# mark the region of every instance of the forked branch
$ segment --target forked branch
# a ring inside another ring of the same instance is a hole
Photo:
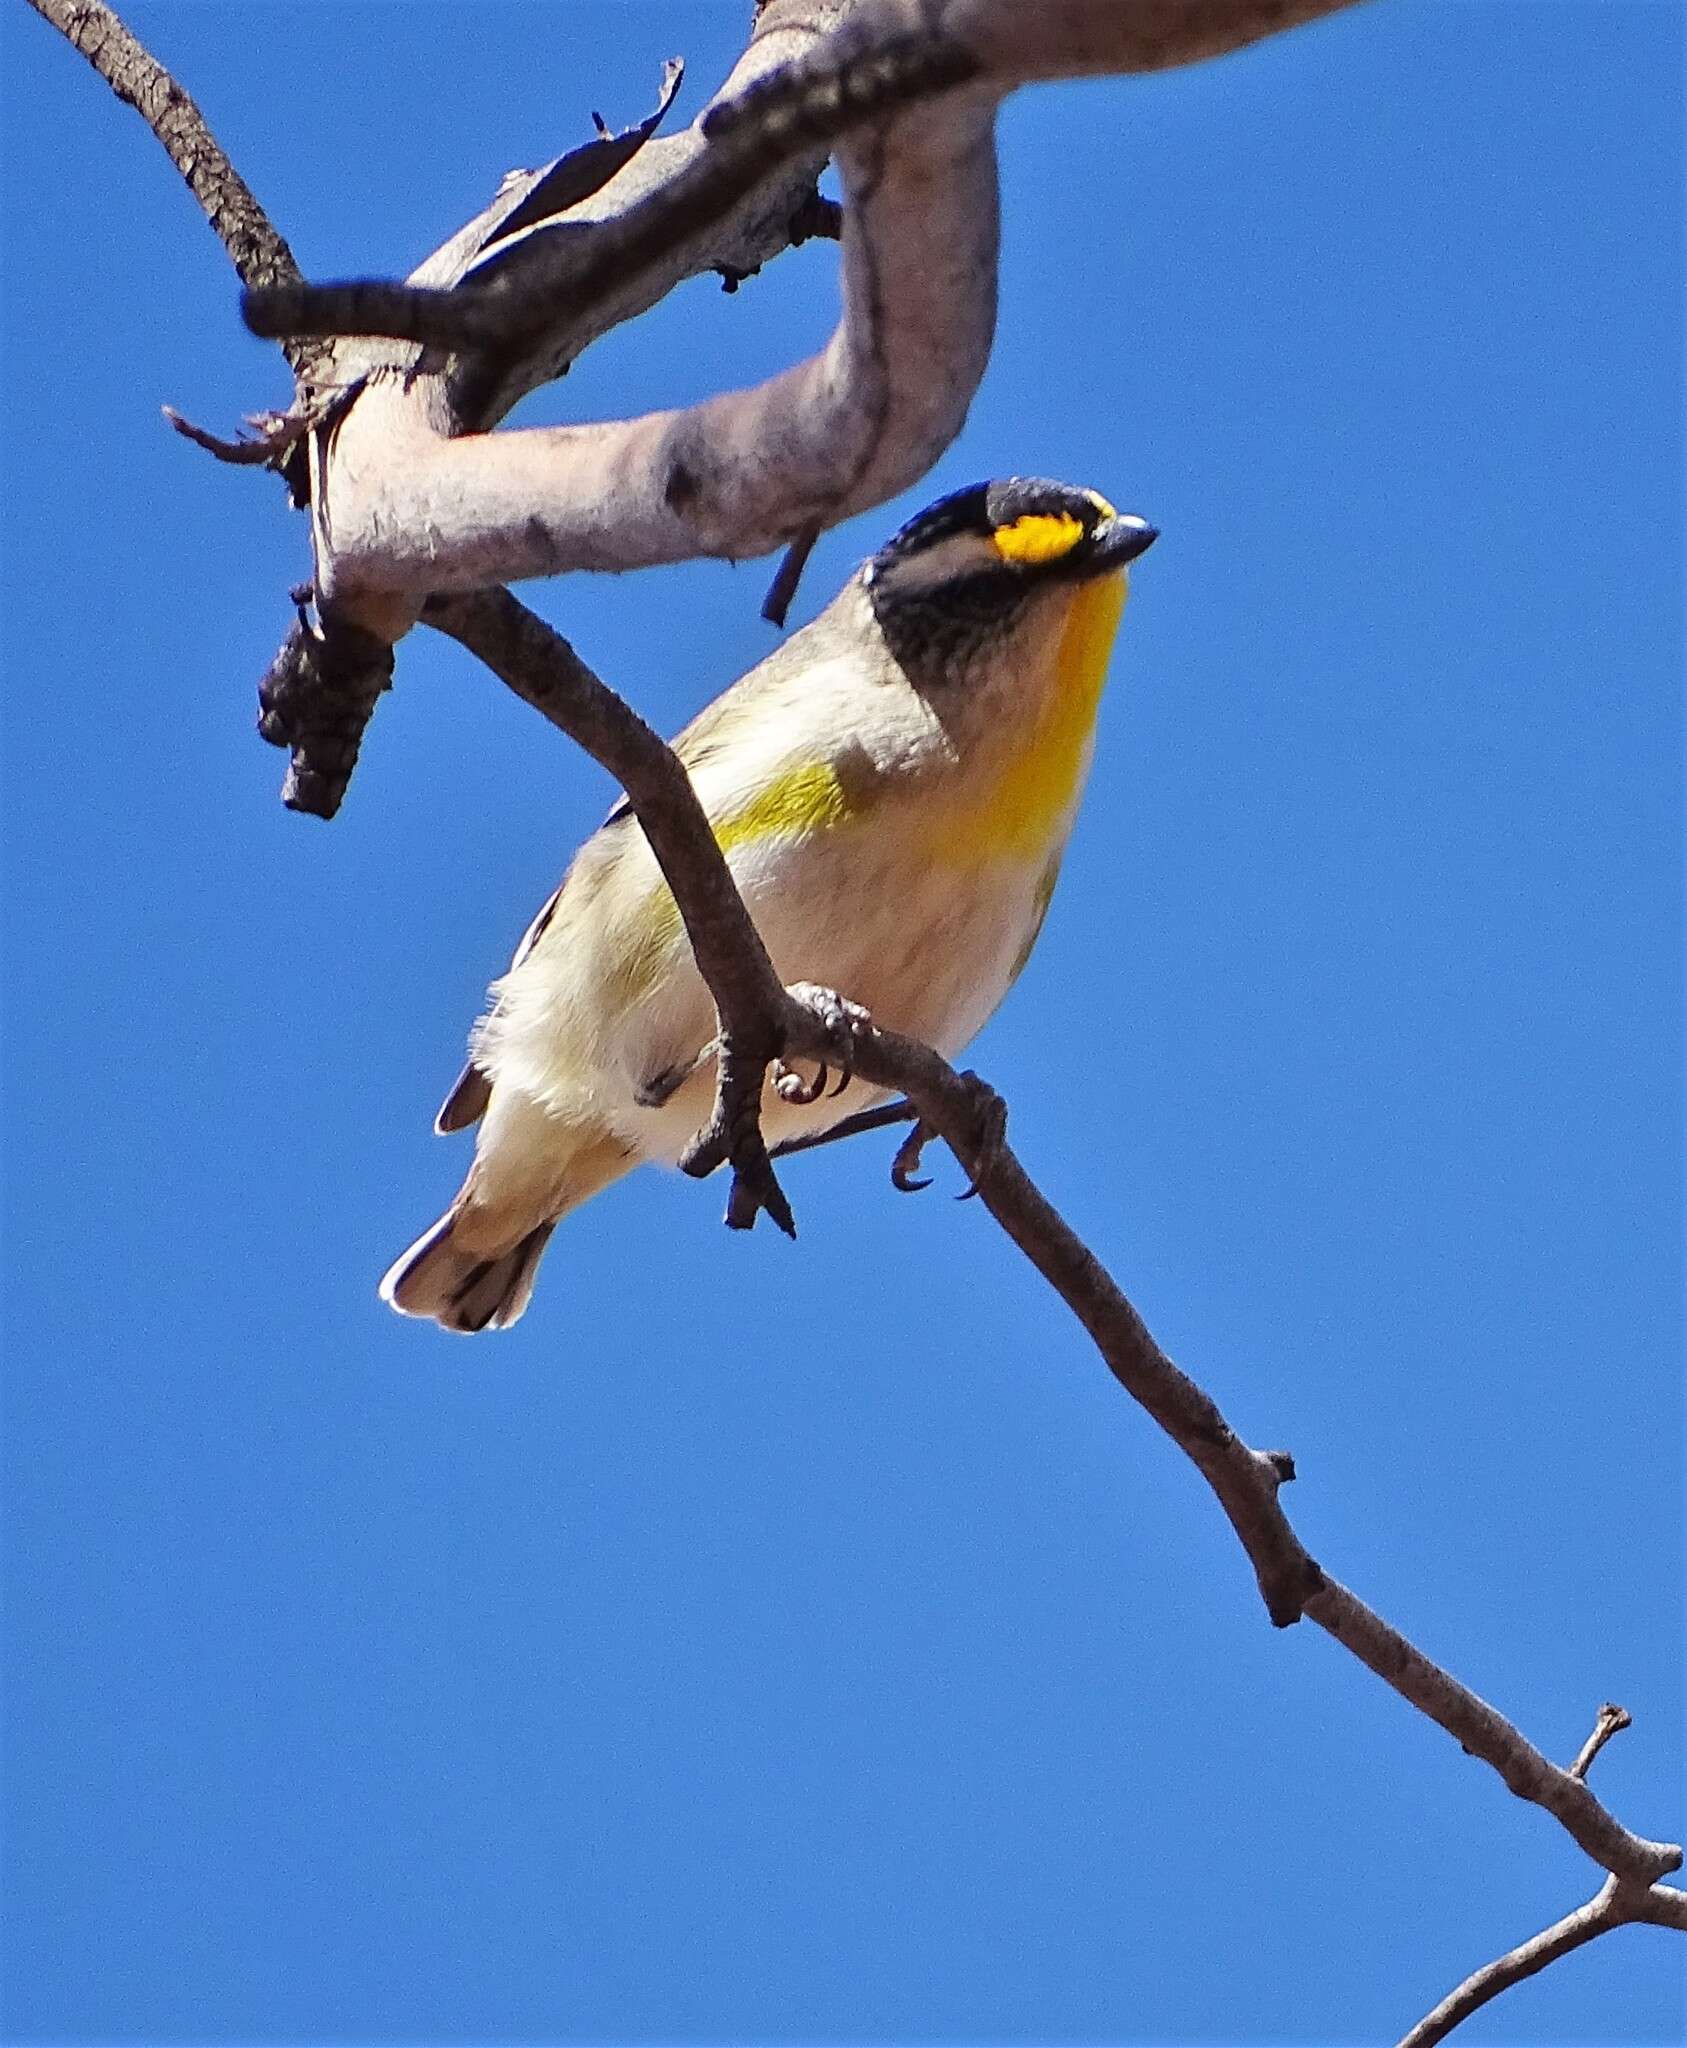
[[[1605,1933],[1630,1923],[1648,1923],[1687,1932],[1687,1892],[1660,1884],[1645,1885],[1612,1875],[1594,1898],[1518,1946],[1472,1973],[1401,2039],[1398,2048],[1431,2048],[1498,1995]],[[1569,1773],[1582,1780],[1606,1742],[1632,1722],[1627,1710],[1608,1702],[1600,1708],[1594,1728]]]

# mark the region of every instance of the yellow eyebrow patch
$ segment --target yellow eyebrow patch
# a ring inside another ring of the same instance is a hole
[[[1009,524],[995,528],[992,538],[998,553],[1006,560],[1032,565],[1056,560],[1068,553],[1084,538],[1084,525],[1071,514],[1027,514]]]

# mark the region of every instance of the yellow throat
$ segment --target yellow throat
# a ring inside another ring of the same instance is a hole
[[[1057,647],[1052,676],[1035,717],[992,786],[951,822],[934,851],[938,858],[960,864],[999,859],[1037,860],[1044,857],[1080,786],[1085,771],[1108,663],[1127,594],[1127,577],[1123,570],[1083,586],[1070,605]]]

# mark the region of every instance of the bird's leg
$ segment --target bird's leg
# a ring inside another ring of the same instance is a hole
[[[692,1059],[675,1064],[646,1079],[635,1091],[635,1101],[643,1108],[660,1109],[719,1052],[719,1038],[712,1038]]]

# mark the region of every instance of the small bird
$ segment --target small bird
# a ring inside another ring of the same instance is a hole
[[[887,1026],[954,1056],[991,1016],[1027,961],[1048,909],[1089,766],[1096,714],[1132,561],[1154,542],[1157,530],[1087,489],[1017,476],[959,490],[921,512],[860,568],[826,609],[709,705],[674,742],[781,980],[833,988]],[[557,1220],[644,1160],[675,1163],[710,1112],[714,1007],[693,961],[679,914],[635,818],[623,803],[583,848],[530,927],[472,1036],[470,1060],[435,1120],[442,1134],[480,1123],[475,1161],[449,1210],[385,1274],[380,1295],[397,1310],[463,1333],[510,1326],[526,1309],[541,1256]],[[766,1090],[763,1127],[770,1144],[817,1133],[885,1096],[855,1079],[842,1093],[803,1103]]]

